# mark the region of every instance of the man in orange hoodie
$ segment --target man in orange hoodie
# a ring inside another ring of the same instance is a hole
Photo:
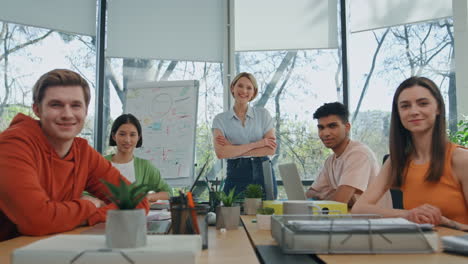
[[[89,145],[85,139],[76,137],[83,128],[90,99],[90,89],[86,81],[78,74],[70,70],[55,69],[41,76],[33,87],[33,110],[39,120],[20,114],[15,117],[8,128],[0,135],[0,241],[23,235],[43,235],[71,230],[81,225],[91,225],[105,221],[107,210],[116,208],[106,197],[107,189],[99,180],[104,179],[117,185],[122,176],[114,167]],[[149,203],[145,200],[137,207],[149,210]],[[96,197],[82,196],[83,191],[87,191]]]

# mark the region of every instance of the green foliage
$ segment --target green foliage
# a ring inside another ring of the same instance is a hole
[[[261,208],[257,209],[257,214],[266,215],[270,215],[274,214],[274,208],[268,207],[263,207],[265,208]]]
[[[261,185],[259,184],[250,184],[246,187],[245,194],[245,198],[262,198],[263,196],[263,190]]]
[[[292,162],[297,163],[300,174],[303,175],[303,179],[314,179],[323,166],[323,164],[326,159],[332,152],[331,150],[324,147],[318,136],[316,125],[311,123],[309,124],[304,124],[304,122],[284,119],[285,120],[281,120],[281,129],[277,137],[277,143],[281,144],[280,149],[280,155],[276,164]]]
[[[220,191],[216,193],[217,199],[222,202],[223,206],[228,207],[233,207],[234,202],[237,198],[237,195],[234,195],[235,191],[235,188],[234,188],[230,190],[229,194],[227,194],[223,191]]]
[[[466,147],[468,147],[468,119],[463,119],[465,120],[460,120],[457,124],[458,129],[456,132],[452,133],[449,134],[449,137],[452,142],[460,145]]]
[[[120,182],[118,186],[108,182],[103,179],[100,180],[106,185],[110,192],[110,195],[108,195],[109,200],[110,200],[121,210],[130,210],[135,209],[140,202],[146,197],[146,193],[149,191],[150,187],[144,184],[139,185],[135,183],[128,185],[126,183],[123,179],[120,179]]]

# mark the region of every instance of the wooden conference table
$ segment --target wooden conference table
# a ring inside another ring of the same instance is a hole
[[[256,216],[241,216],[244,228],[240,226],[238,230],[230,230],[225,232],[221,232],[213,227],[209,227],[209,241],[208,250],[203,250],[197,260],[197,264],[211,263],[240,264],[260,263],[255,252],[255,248],[262,246],[273,246],[277,244],[272,237],[269,231],[256,229],[256,224],[251,222]],[[405,263],[424,264],[447,263],[455,264],[460,263],[468,263],[468,257],[454,255],[443,253],[436,253],[432,254],[401,254],[393,255],[389,254],[369,255],[317,255],[318,262],[333,263],[342,263],[346,264],[351,263]],[[11,264],[11,254],[13,250],[49,236],[36,237],[22,236],[4,242],[0,242],[0,263],[5,264]],[[437,230],[440,235],[462,235],[467,233],[446,228],[438,227]],[[90,227],[81,227],[63,234],[79,234]]]
[[[230,264],[255,264],[259,263],[258,259],[254,250],[249,241],[249,239],[244,228],[240,226],[238,230],[230,230],[225,232],[221,232],[213,227],[209,227],[208,238],[208,250],[203,250],[201,254],[197,258],[197,264],[217,263]],[[0,264],[11,264],[11,254],[14,250],[36,241],[50,236],[34,237],[26,236],[23,236],[2,242],[0,242]],[[82,227],[62,234],[76,234],[78,235],[91,227]]]
[[[367,255],[363,254],[359,255],[340,255],[336,254],[332,255],[325,255],[321,254],[317,256],[319,260],[318,262],[347,264],[356,263],[363,264],[370,263],[374,264],[375,263],[391,264],[398,263],[425,264],[446,263],[455,264],[468,263],[468,257],[461,256],[444,253],[427,254],[387,254]],[[269,230],[258,230],[255,223],[251,223],[255,216],[241,216],[242,221],[252,243],[255,247],[264,246],[270,246],[277,245],[276,241],[273,239]],[[466,235],[466,233],[464,232],[442,227],[437,227],[438,236],[453,235]]]

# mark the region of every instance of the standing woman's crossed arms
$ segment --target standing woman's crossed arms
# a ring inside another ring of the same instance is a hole
[[[223,191],[227,193],[234,188],[236,194],[243,192],[248,184],[261,184],[264,188],[264,180],[262,162],[268,160],[268,155],[275,155],[276,147],[276,140],[273,125],[273,120],[267,110],[263,108],[250,106],[249,102],[253,100],[258,93],[258,88],[257,83],[253,75],[249,73],[244,72],[237,75],[232,82],[230,87],[231,93],[235,100],[234,106],[228,111],[218,114],[214,119],[212,128],[213,136],[213,141],[216,154],[219,159],[227,159],[227,175]],[[272,174],[274,186],[274,196],[277,197],[277,188],[275,176],[272,169]]]

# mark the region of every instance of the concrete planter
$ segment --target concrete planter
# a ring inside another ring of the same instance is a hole
[[[217,207],[216,212],[216,228],[218,229],[225,228],[229,230],[231,230],[238,229],[239,225],[240,217],[240,206],[236,206],[232,207]]]
[[[244,201],[244,213],[247,215],[255,215],[257,211],[257,209],[262,207],[262,202],[261,198],[245,198]]]
[[[266,215],[258,214],[256,215],[257,225],[257,229],[262,230],[271,230],[271,215]]]
[[[110,248],[133,248],[146,246],[147,240],[147,231],[146,218],[144,209],[136,209],[132,210],[110,210],[107,212],[106,229],[106,245]]]

